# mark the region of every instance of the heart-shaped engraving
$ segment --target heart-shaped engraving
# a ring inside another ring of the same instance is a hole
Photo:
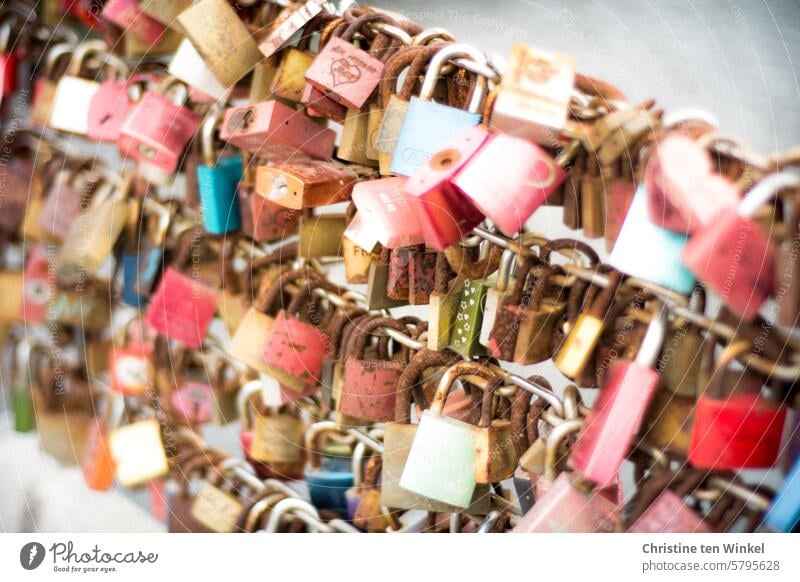
[[[340,58],[334,60],[331,64],[330,71],[334,87],[344,84],[356,83],[361,77],[361,71],[357,64],[352,61],[348,58]]]

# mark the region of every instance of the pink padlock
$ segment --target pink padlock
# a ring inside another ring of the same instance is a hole
[[[477,126],[462,134],[433,156],[406,180],[405,189],[414,212],[421,225],[427,244],[441,251],[459,240],[484,219],[478,209],[453,186],[452,180],[489,138],[489,134],[483,127]]]
[[[309,283],[304,283],[287,308],[279,312],[263,346],[263,357],[269,374],[275,378],[281,385],[298,392],[303,392],[319,384],[323,360],[332,346],[327,334],[318,327],[299,318],[300,308],[307,299],[310,292]]]
[[[703,484],[705,474],[702,472],[686,468],[676,471],[669,471],[655,474],[642,483],[627,509],[629,509],[628,521],[633,523],[626,530],[633,533],[711,533],[712,531],[708,524],[684,502],[684,498],[692,493]]]
[[[156,330],[171,339],[179,340],[191,348],[199,348],[216,312],[216,302],[214,293],[203,284],[171,268],[167,268],[153,296],[146,315],[147,322]]]
[[[351,42],[362,23],[356,20],[344,32],[341,38],[333,35],[314,60],[305,75],[306,81],[326,96],[350,109],[361,109],[381,81],[384,67],[383,63],[363,50],[356,48]]]
[[[118,141],[118,147],[121,154],[155,166],[168,173],[174,172],[177,168],[183,152],[200,125],[202,118],[184,105],[188,97],[188,90],[185,84],[173,78],[167,78],[156,91],[147,90],[123,124]],[[183,94],[178,102],[170,100],[166,95],[174,87],[181,88]]]
[[[105,19],[115,24],[127,34],[132,34],[151,46],[157,44],[167,29],[166,26],[143,11],[136,0],[109,0],[104,6],[102,15]]]
[[[88,116],[88,137],[96,141],[111,142],[117,142],[123,125],[134,109],[135,102],[131,95],[133,88],[130,83],[124,83],[117,81],[106,81],[101,83],[99,88],[90,101]]]
[[[712,171],[712,161],[708,151],[689,138],[677,135],[669,135],[658,143],[648,161],[645,173],[645,185],[648,198],[648,209],[651,219],[661,227],[683,235],[690,234],[699,228],[712,222],[717,215],[725,210],[734,209],[738,203],[739,196],[733,183]]]
[[[202,424],[212,421],[214,413],[214,397],[212,388],[207,384],[195,382],[187,382],[171,394],[171,404],[175,413],[179,419],[191,425]]]
[[[402,363],[395,361],[364,358],[369,335],[381,326],[394,329],[401,333],[405,332],[405,325],[392,318],[377,317],[370,320],[359,330],[351,342],[345,355],[344,380],[337,410],[345,415],[370,422],[387,422],[394,419],[397,387],[403,368]]]
[[[220,133],[221,139],[268,161],[279,163],[289,160],[302,161],[303,154],[314,158],[328,160],[332,158],[336,136],[335,132],[318,124],[302,113],[277,101],[272,100],[242,107],[235,107],[227,109]]]
[[[404,189],[406,178],[400,177],[391,177],[382,179],[362,181],[354,186],[351,196],[361,218],[375,232],[378,242],[386,248],[396,248],[416,245],[424,242],[421,226],[417,221],[408,195]]]
[[[491,136],[458,172],[452,181],[457,190],[465,196],[506,235],[511,236],[518,232],[534,211],[547,202],[548,198],[557,190],[566,178],[566,174],[560,164],[542,148],[527,140],[509,135],[500,134]]]

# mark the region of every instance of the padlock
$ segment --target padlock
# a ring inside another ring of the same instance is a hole
[[[476,477],[476,426],[445,417],[442,414],[447,395],[454,381],[460,376],[470,374],[485,379],[488,388],[489,383],[498,381],[496,374],[483,366],[469,361],[452,365],[445,373],[440,382],[431,408],[423,412],[400,482],[400,487],[423,496],[461,508],[469,507],[477,484]]]
[[[214,294],[204,284],[169,267],[165,271],[148,307],[146,318],[148,323],[159,332],[172,339],[178,340],[193,348],[199,348],[216,312],[216,304]]]
[[[76,48],[69,66],[65,74],[57,82],[48,126],[58,130],[84,135],[88,133],[91,102],[101,86],[100,80],[79,76],[85,72],[86,63],[97,57],[103,61],[101,67],[110,65],[117,74],[123,78],[127,77],[128,67],[116,57],[107,53],[105,43],[98,41],[89,41]],[[109,80],[108,83],[121,83],[119,78],[114,81]]]
[[[462,284],[458,299],[452,328],[448,345],[451,349],[460,354],[466,356],[481,355],[484,351],[484,347],[478,341],[480,333],[484,311],[484,305],[487,291],[490,286],[485,280],[472,280],[466,279]]]
[[[133,338],[130,327],[135,322],[128,322],[120,331],[121,333],[116,337],[109,355],[108,369],[109,373],[109,385],[112,391],[125,395],[136,396],[144,396],[154,386],[154,376],[150,359],[153,353],[153,346],[141,338]],[[140,323],[137,319],[133,321]]]
[[[12,42],[12,36],[18,19],[16,14],[10,12],[3,15],[2,19],[0,19],[0,97],[7,98],[11,96],[17,89],[17,69],[19,64],[17,56],[14,49],[16,42]]]
[[[562,166],[576,153],[579,142],[574,142],[555,159],[540,147],[524,139],[498,133],[490,137],[456,174],[452,181],[453,186],[473,203],[475,207],[495,224],[500,231],[509,236],[513,236],[540,206],[546,203],[548,199],[564,182],[566,174]]]
[[[194,427],[211,422],[214,418],[214,410],[215,404],[213,390],[207,383],[190,381],[182,384],[171,394],[170,399],[171,411],[176,418],[178,423],[184,424]]]
[[[166,474],[168,470],[168,464],[161,433],[161,428],[158,420],[152,417],[147,419],[135,420],[126,425],[112,429],[109,436],[109,446],[115,465],[115,476],[118,483],[124,487],[135,487],[143,484],[152,479]]]
[[[82,209],[88,206],[97,187],[100,182],[99,175],[89,169],[90,162],[83,162],[76,168],[65,168],[56,172],[52,179],[45,185],[44,202],[36,219],[36,225],[54,240],[62,240],[66,238],[74,223],[78,218]]]
[[[384,66],[382,62],[365,51],[357,48],[352,43],[355,35],[364,23],[363,19],[356,19],[345,28],[341,36],[331,36],[305,74],[306,81],[328,97],[352,110],[359,110],[367,101],[381,80]],[[379,20],[387,20],[387,17],[378,17]],[[370,17],[370,21],[374,21],[377,17]]]
[[[618,360],[608,373],[598,398],[586,419],[586,426],[572,450],[569,463],[576,471],[602,488],[609,485],[614,481],[641,424],[658,383],[659,373],[654,369],[663,344],[668,324],[666,307],[658,304],[636,357],[634,361]]]
[[[782,171],[767,176],[757,183],[745,196],[736,210],[722,210],[708,225],[695,231],[683,251],[683,262],[708,288],[718,294],[724,303],[746,321],[752,321],[774,288],[776,250],[774,244],[752,218],[761,206],[777,195],[781,190],[797,188],[800,183],[799,175],[790,171]]]
[[[478,224],[483,220],[483,214],[453,185],[453,180],[459,172],[489,139],[489,134],[484,128],[477,126],[457,135],[411,174],[404,187],[413,211],[421,225],[426,242],[435,248],[442,250],[460,240]]]
[[[113,485],[115,468],[109,445],[109,432],[119,421],[121,415],[124,411],[124,402],[123,398],[110,392],[105,392],[101,409],[91,423],[86,447],[80,463],[85,482],[90,489],[101,491],[109,490]]]
[[[237,189],[244,172],[242,156],[238,154],[217,157],[215,150],[215,134],[221,115],[221,109],[209,115],[204,121],[202,127],[202,143],[204,163],[197,168],[198,186],[202,209],[203,221],[206,232],[216,235],[238,231],[241,226],[241,217]]]
[[[305,107],[305,111],[308,116],[328,119],[337,123],[344,123],[349,110],[344,106],[328,98],[310,84],[306,83],[300,101]],[[305,79],[303,76],[303,81],[305,84]]]
[[[472,98],[467,111],[436,103],[430,100],[443,66],[451,60],[459,58],[468,58],[480,65],[485,65],[485,58],[479,51],[467,45],[451,44],[439,50],[430,62],[419,97],[412,97],[397,140],[391,166],[392,173],[401,176],[410,176],[421,166],[426,163],[435,152],[439,151],[456,136],[479,124],[481,120],[480,107],[483,101],[486,85],[486,78],[478,74]]]
[[[704,338],[699,327],[684,319],[676,319],[665,341],[662,358],[661,385],[670,392],[681,396],[696,397],[698,393],[700,370],[702,361],[701,350]],[[691,294],[688,309],[702,316],[705,312],[706,300],[704,288],[698,285]]]
[[[618,521],[615,504],[599,493],[591,490],[586,482],[568,472],[562,472],[548,490],[522,518],[512,531],[514,533],[609,533],[614,531]]]
[[[309,161],[301,163],[287,163],[275,166],[259,165],[256,172],[256,193],[281,206],[297,210],[327,205],[348,200],[358,175],[346,166],[335,162]]]
[[[339,436],[333,421],[322,421],[314,424],[306,431],[305,440],[305,447],[309,455],[309,462],[305,472],[305,478],[308,484],[310,499],[314,506],[320,509],[329,509],[341,515],[346,515],[347,507],[345,493],[353,484],[353,476],[350,460],[352,453],[351,446],[339,438],[339,443],[333,441],[327,446],[322,445],[322,439],[329,433]]]
[[[696,468],[722,470],[736,470],[744,468],[767,468],[774,464],[778,456],[787,411],[787,407],[774,397],[770,399],[763,396],[760,389],[756,393],[739,391],[729,394],[723,394],[723,377],[726,369],[734,359],[749,352],[750,346],[745,340],[737,340],[724,348],[718,358],[712,375],[697,402],[688,454],[689,463]]]
[[[376,453],[368,459],[364,474],[363,482],[361,483],[358,504],[352,519],[354,526],[367,532],[383,532],[399,528],[400,524],[396,515],[383,505],[381,501],[382,457]]]
[[[489,122],[491,126],[504,133],[523,138],[548,147],[553,147],[559,140],[559,135],[566,124],[575,81],[575,60],[568,56],[516,42],[512,47],[507,66],[494,101]]]
[[[543,474],[534,476],[537,478],[533,481],[533,496],[536,503],[545,497],[556,481],[558,475],[564,472],[562,455],[564,446],[569,438],[580,431],[584,426],[584,421],[580,419],[571,419],[563,422],[552,429],[545,439],[545,451],[543,463]]]
[[[342,256],[342,241],[346,227],[346,215],[337,213],[313,214],[304,213],[300,218],[299,225],[298,256],[307,260],[314,258]]]
[[[608,286],[600,290],[587,309],[581,311],[568,333],[554,359],[554,363],[561,373],[574,380],[584,371],[593,355],[603,329],[606,313],[613,303],[621,278],[620,274],[616,271],[610,271],[608,275]]]
[[[106,80],[102,82],[89,103],[88,116],[87,135],[91,140],[106,142],[117,142],[122,126],[132,112],[136,102],[140,97],[147,77],[140,75],[134,75],[124,82],[117,80]]]
[[[11,359],[12,368],[9,372],[13,385],[13,394],[12,398],[14,417],[14,431],[22,433],[27,433],[36,429],[36,416],[33,395],[33,382],[27,365],[30,355],[31,347],[29,342],[23,339],[18,341]]]
[[[167,482],[171,489],[167,502],[167,531],[171,533],[210,533],[209,529],[192,515],[192,508],[200,483],[211,477],[212,471],[216,470],[215,465],[221,462],[223,458],[220,453],[212,450],[194,449],[182,454],[176,463],[176,483]]]
[[[312,291],[312,286],[316,287],[320,280],[302,282],[299,290],[287,307],[278,313],[263,346],[263,358],[269,374],[274,377],[284,386],[298,392],[303,392],[319,384],[322,362],[325,355],[331,348],[327,334],[318,326],[303,320],[300,314]]]
[[[217,101],[225,102],[231,92],[231,88],[224,85],[219,81],[200,54],[188,38],[184,38],[170,61],[167,72],[174,77],[184,82],[191,88],[201,92]]]
[[[690,294],[695,285],[696,280],[692,273],[680,261],[688,240],[685,236],[661,228],[652,222],[648,213],[648,201],[646,185],[642,183],[636,191],[627,214],[609,258],[609,264],[628,274],[663,286],[683,294]]]
[[[262,59],[256,43],[246,25],[239,18],[231,5],[226,0],[200,0],[182,12],[178,17],[182,31],[205,61],[211,71],[224,87],[232,87],[243,77]]]
[[[29,116],[31,125],[40,128],[47,127],[50,119],[58,80],[66,71],[72,58],[75,46],[69,43],[60,43],[51,46],[43,57],[45,60],[43,70],[35,81]]]
[[[405,333],[405,326],[390,317],[379,317],[369,321],[355,333],[345,356],[344,384],[337,405],[337,411],[354,418],[374,422],[384,422],[392,420],[395,414],[395,400],[397,385],[403,367],[401,362],[371,358],[367,358],[365,354],[368,338],[380,327],[393,329],[401,333]]]
[[[440,253],[437,257],[434,278],[434,287],[429,299],[429,326],[427,347],[432,350],[441,350],[449,345],[452,330],[455,320],[463,279],[456,278],[444,254]]]
[[[345,266],[345,276],[348,284],[364,284],[368,282],[369,271],[372,260],[372,253],[377,242],[372,233],[372,229],[364,228],[365,225],[356,211],[355,207],[352,203],[348,205],[347,213],[348,223],[342,241],[342,250]],[[362,243],[363,239],[368,242]]]
[[[143,0],[139,3],[141,11],[160,22],[166,26],[180,29],[177,19],[178,15],[191,5],[191,0]]]
[[[131,210],[125,234],[125,247],[122,254],[123,287],[121,297],[123,302],[138,309],[147,304],[153,291],[161,270],[166,238],[172,225],[173,215],[172,209],[155,203],[149,204],[146,199],[142,205],[146,211],[141,218],[145,225],[140,229],[140,213],[135,212],[137,204],[130,201]]]
[[[519,326],[516,337],[513,358],[514,362],[525,365],[540,363],[551,358],[553,354],[552,345],[557,326],[566,309],[566,295],[560,285],[553,283],[553,278],[560,273],[560,268],[554,265],[550,265],[541,271],[536,278],[527,303],[520,314]]]
[[[712,171],[712,160],[709,152],[695,141],[687,137],[669,134],[657,143],[648,160],[645,172],[645,187],[647,192],[649,217],[658,226],[684,236],[708,225],[723,211],[734,210],[739,201],[739,195],[733,182]]]
[[[409,246],[404,248],[392,249],[390,252],[388,277],[387,281],[386,294],[389,299],[408,304],[409,275],[409,267],[412,250]]]
[[[237,468],[246,472],[251,471],[250,466],[240,459],[230,458],[217,464],[210,477],[206,478],[195,495],[190,511],[192,517],[211,532],[220,533],[232,533],[238,518],[249,495],[249,489],[245,480],[237,477],[232,469]]]
[[[111,175],[107,178],[103,187],[99,188],[93,197],[91,203],[72,225],[68,234],[55,259],[54,268],[56,275],[61,282],[67,285],[81,284],[87,278],[100,278],[100,271],[112,257],[114,248],[127,222],[130,209],[128,198],[132,176],[124,177]]]
[[[798,485],[800,481],[800,457],[798,457],[793,467],[788,471],[784,480],[765,517],[765,523],[772,529],[778,532],[796,532],[800,521],[800,489]]]
[[[475,479],[477,484],[488,484],[497,483],[512,476],[517,466],[518,458],[514,442],[510,420],[503,418],[495,418],[494,404],[495,390],[502,385],[502,379],[490,383],[487,387],[483,388],[480,416],[475,433]]]
[[[592,239],[604,237],[606,218],[605,198],[606,178],[603,174],[598,157],[594,152],[588,152],[585,158],[585,164],[580,182],[580,205],[581,229],[586,237]]]
[[[238,194],[242,223],[242,232],[251,237],[257,242],[267,242],[289,237],[297,233],[299,224],[300,213],[277,204],[256,193],[253,187],[247,186],[240,183],[238,189]]]
[[[137,0],[110,0],[103,7],[102,17],[106,20],[111,22],[123,30],[126,35],[130,34],[134,35],[146,43],[153,45],[157,44],[165,32],[167,27],[161,22],[153,18],[142,10]]]
[[[305,2],[294,4],[285,8],[272,24],[267,34],[260,42],[258,47],[264,56],[269,58],[290,41],[296,33],[305,27],[312,19],[323,11],[324,2],[320,0],[309,0]]]
[[[356,182],[352,190],[352,199],[363,221],[371,228],[381,245],[389,249],[415,245],[424,242],[420,224],[416,221],[408,196],[404,190],[405,178],[398,177]]]
[[[183,152],[201,123],[202,119],[185,105],[188,95],[188,89],[185,84],[171,77],[166,77],[156,90],[146,90],[122,126],[118,143],[120,154],[151,165],[167,173],[172,173],[177,169]],[[176,101],[167,96],[176,87],[182,90],[183,95],[175,95]]]
[[[684,502],[684,498],[692,495],[702,484],[704,474],[685,468],[675,472],[667,472],[656,474],[643,483],[629,504],[633,509],[626,516],[626,521],[630,524],[626,531],[636,533],[712,533],[707,522]]]
[[[305,74],[314,61],[315,55],[307,50],[312,35],[304,33],[299,42],[297,47],[290,47],[281,55],[279,64],[272,83],[271,90],[275,97],[298,103],[304,103],[307,107],[312,104],[316,105],[314,97],[310,91],[312,87],[306,82]]]
[[[281,163],[287,161],[302,161],[303,154],[319,159],[328,160],[332,158],[336,135],[333,131],[320,125],[301,113],[275,100],[271,100],[242,107],[234,107],[227,109],[220,137],[233,145],[265,159]]]

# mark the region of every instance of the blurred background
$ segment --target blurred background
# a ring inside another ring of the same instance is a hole
[[[742,0],[662,0],[654,3],[631,0],[573,0],[567,3],[556,0],[426,0],[377,0],[374,5],[399,13],[423,25],[446,28],[460,40],[477,46],[489,53],[504,58],[515,40],[574,55],[580,72],[616,84],[634,104],[654,96],[667,112],[690,107],[712,112],[725,132],[739,137],[761,154],[775,153],[800,143],[800,85],[794,63],[800,63],[800,2],[793,0],[746,2]],[[116,489],[104,494],[88,490],[77,467],[63,467],[40,453],[35,434],[21,435],[13,431],[9,413],[0,413],[0,531],[163,531],[163,525],[150,516],[148,491],[133,492]],[[554,238],[571,233],[561,227],[560,210],[543,208],[529,226]],[[217,447],[234,452],[238,450],[238,425],[211,428],[206,436]]]

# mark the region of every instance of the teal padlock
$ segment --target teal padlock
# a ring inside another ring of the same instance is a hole
[[[347,491],[354,485],[354,474],[352,468],[352,448],[346,441],[338,442],[332,442],[326,446],[320,446],[319,439],[325,433],[335,433],[346,439],[337,429],[334,421],[321,421],[312,425],[306,433],[305,446],[309,453],[309,465],[305,470],[304,474],[308,487],[310,498],[314,506],[320,509],[327,509],[345,517],[347,513]]]
[[[434,500],[460,508],[466,508],[471,504],[476,487],[477,427],[457,419],[444,416],[444,406],[453,383],[461,376],[478,376],[489,382],[499,381],[499,377],[488,368],[476,362],[460,362],[447,369],[440,381],[430,409],[423,411],[399,484],[401,488]]]
[[[688,237],[660,228],[651,221],[647,206],[648,202],[645,188],[643,184],[637,189],[614,247],[609,258],[609,264],[623,273],[657,284],[685,295],[691,294],[695,286],[696,278],[683,264],[681,258]]]
[[[467,111],[432,101],[432,96],[440,75],[442,67],[454,59],[465,58],[473,61],[476,66],[486,70],[487,74],[491,74],[484,55],[472,46],[461,44],[451,44],[438,51],[431,61],[424,79],[419,97],[412,97],[397,140],[390,168],[392,174],[400,176],[408,176],[412,174],[434,154],[440,150],[453,138],[481,122],[481,109],[486,92],[487,78],[481,74],[476,77],[476,84]]]
[[[209,115],[202,125],[202,137],[203,164],[198,165],[197,170],[198,187],[205,230],[210,234],[218,235],[238,231],[241,227],[241,215],[239,203],[238,186],[244,172],[243,158],[240,154],[225,156],[217,158],[214,142],[215,136],[221,117],[219,111]]]

